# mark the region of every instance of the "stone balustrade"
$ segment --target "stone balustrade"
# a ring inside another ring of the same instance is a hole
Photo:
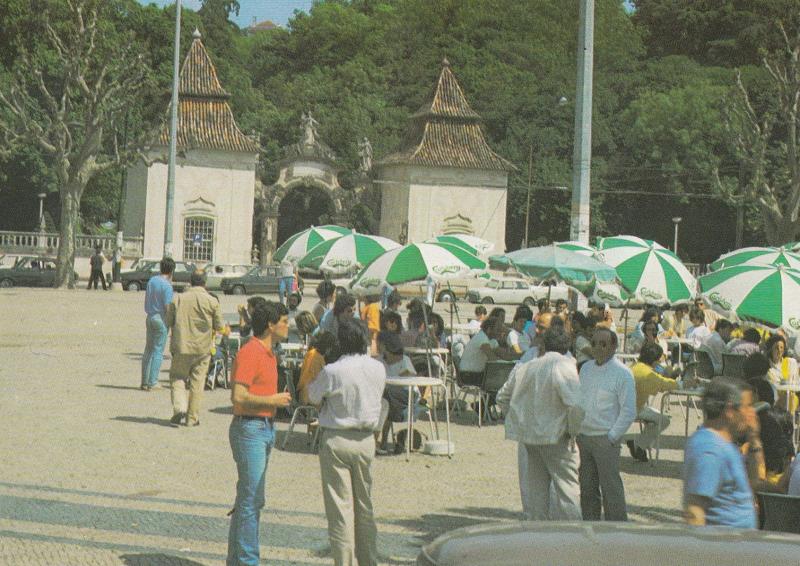
[[[59,234],[44,232],[0,231],[0,253],[22,254],[43,253],[54,255],[57,251],[60,239]],[[116,242],[116,235],[76,235],[76,255],[91,255],[96,246],[100,246],[104,253],[109,257],[113,254]],[[143,248],[143,237],[129,237],[123,239],[123,257],[141,257]]]

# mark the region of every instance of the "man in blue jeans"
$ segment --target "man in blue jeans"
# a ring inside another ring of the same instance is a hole
[[[259,565],[259,525],[260,513],[265,503],[265,489],[267,466],[274,441],[273,417],[276,409],[290,405],[291,395],[287,392],[278,393],[277,361],[273,349],[273,344],[285,340],[288,335],[288,318],[285,306],[272,302],[254,305],[251,318],[253,337],[238,353],[233,370],[233,387],[231,395],[234,416],[229,429],[229,439],[238,474],[236,501],[232,514],[228,542],[227,566]]]
[[[295,268],[291,261],[285,257],[280,263],[279,274],[279,300],[282,305],[286,305],[288,300],[288,296],[292,294],[295,274]]]
[[[173,258],[165,257],[160,261],[160,275],[152,277],[147,284],[144,307],[147,315],[146,324],[146,344],[142,359],[141,390],[148,391],[159,388],[158,378],[163,358],[163,353],[168,334],[168,330],[165,320],[167,305],[172,302],[173,292],[171,281],[175,266]]]

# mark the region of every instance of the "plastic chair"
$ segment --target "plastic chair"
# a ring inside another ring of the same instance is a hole
[[[740,378],[744,378],[744,363],[747,358],[745,355],[738,354],[722,353],[722,375],[730,377]]]
[[[478,409],[477,413],[478,419],[478,426],[482,427],[482,418],[484,399],[483,393],[480,385],[464,383],[461,377],[461,373],[456,366],[456,384],[458,388],[459,395],[459,399],[465,403],[466,403],[466,396],[471,394],[475,397],[478,405]],[[456,410],[458,410],[458,402],[456,405]]]
[[[684,377],[688,376],[697,379],[711,379],[715,376],[715,372],[712,360],[708,352],[701,350],[695,350],[694,355],[694,360],[686,364],[683,375]]]
[[[313,405],[307,404],[303,404],[299,397],[299,393],[296,388],[294,377],[289,371],[286,381],[286,388],[290,393],[292,401],[291,405],[292,413],[292,417],[288,428],[286,432],[281,445],[281,450],[285,449],[289,437],[292,433],[298,416],[302,415],[308,426],[312,420],[318,418],[318,409]],[[312,438],[308,442],[309,445],[317,446],[319,428],[318,426]]]
[[[486,365],[482,384],[480,389],[484,399],[484,404],[487,420],[493,420],[489,412],[489,401],[503,386],[506,382],[515,364],[513,361],[489,361]]]
[[[760,526],[762,530],[792,533],[800,533],[800,497],[774,493],[761,492],[757,492],[757,496],[759,503],[761,519]]]

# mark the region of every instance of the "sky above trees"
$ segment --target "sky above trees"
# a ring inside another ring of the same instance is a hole
[[[268,20],[281,26],[285,27],[296,10],[308,11],[314,0],[239,0],[240,7],[239,14],[231,14],[231,20],[241,28],[252,26],[254,18],[257,23]],[[196,11],[202,6],[201,0],[183,0],[182,5]],[[173,4],[175,0],[137,0],[142,4],[146,5],[152,3],[161,6]]]

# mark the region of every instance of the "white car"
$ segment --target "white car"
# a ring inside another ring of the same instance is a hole
[[[467,292],[467,300],[472,303],[495,304],[524,304],[533,308],[540,299],[550,299],[551,303],[559,299],[568,300],[568,288],[560,286],[532,285],[526,280],[522,278],[503,277],[490,279],[485,286],[471,289]]]
[[[240,277],[246,274],[253,266],[242,264],[227,264],[207,263],[204,268],[206,275],[206,288],[209,290],[221,290],[221,283],[224,278]]]

